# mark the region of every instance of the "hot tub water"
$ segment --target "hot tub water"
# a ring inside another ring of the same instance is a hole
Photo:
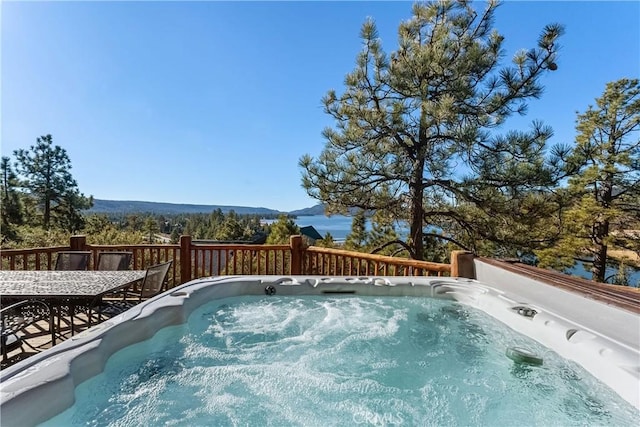
[[[639,412],[577,365],[562,358],[536,342],[509,329],[481,311],[447,300],[425,298],[329,296],[288,297],[244,296],[214,300],[193,311],[186,324],[161,329],[152,339],[124,348],[110,358],[103,373],[76,387],[76,404],[43,425],[254,425],[258,426],[319,425],[633,425]],[[515,363],[504,354],[512,346],[524,348],[543,358],[542,367]]]

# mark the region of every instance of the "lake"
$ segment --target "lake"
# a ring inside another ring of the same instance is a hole
[[[352,217],[340,215],[333,215],[329,217],[322,215],[314,215],[312,216],[299,216],[294,221],[299,227],[312,226],[317,230],[320,235],[325,236],[328,231],[335,241],[344,241],[351,230],[352,221]],[[370,223],[367,221],[367,229],[370,229]]]
[[[591,279],[591,270],[590,272],[591,265],[581,262],[576,262],[572,268],[565,272],[565,273],[588,279]],[[629,281],[629,285],[633,287],[640,287],[640,270],[630,267],[626,267],[628,277]],[[605,278],[614,277],[618,271],[618,267],[614,266],[608,265],[605,274]]]
[[[312,226],[324,237],[328,231],[336,242],[343,242],[351,231],[352,217],[340,215],[333,215],[329,217],[322,215],[315,215],[311,216],[299,216],[294,221],[299,227]],[[591,279],[590,267],[585,268],[584,263],[578,262],[570,270],[565,273],[588,279]],[[637,287],[640,285],[640,270],[628,268],[629,281],[632,286]],[[617,271],[617,267],[608,267],[606,274],[608,276],[615,275]],[[368,220],[366,224],[366,229],[370,230],[371,226]]]

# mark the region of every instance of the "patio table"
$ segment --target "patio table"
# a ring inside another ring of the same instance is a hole
[[[29,271],[1,270],[0,275],[0,294],[3,299],[17,300],[34,299],[42,301],[49,305],[53,322],[53,306],[60,307],[67,304],[73,307],[77,302],[96,302],[104,295],[126,287],[145,278],[146,270],[102,271],[59,271],[41,270]],[[55,332],[52,327],[52,345],[55,345]],[[71,323],[73,335],[73,319]]]

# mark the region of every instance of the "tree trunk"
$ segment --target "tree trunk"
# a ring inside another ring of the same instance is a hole
[[[44,228],[49,231],[51,209],[52,187],[52,179],[51,162],[50,151],[48,151],[46,155],[46,187],[44,193]]]
[[[595,250],[591,272],[592,272],[592,280],[599,282],[604,282],[605,280],[607,255],[607,246],[604,242],[604,238],[608,236],[609,221],[604,221],[604,222],[596,224],[595,229],[595,233],[596,235],[594,240],[595,246]]]
[[[607,255],[607,247],[605,240],[609,234],[609,221],[606,215],[603,220],[596,222],[593,231],[593,241],[595,244],[595,251],[592,269],[592,280],[599,282],[605,282]],[[606,172],[601,188],[600,193],[596,192],[596,199],[600,204],[606,211],[610,209],[613,196],[613,176],[610,172]],[[606,166],[614,166],[610,164]]]
[[[49,229],[50,221],[51,201],[48,194],[47,194],[45,198],[44,211],[44,216],[43,220],[44,224],[44,228],[48,230]]]
[[[423,202],[423,191],[422,184],[424,164],[424,159],[415,159],[414,165],[413,175],[409,184],[410,206],[410,246],[414,249],[413,258],[419,260],[424,260],[423,218],[424,211]]]

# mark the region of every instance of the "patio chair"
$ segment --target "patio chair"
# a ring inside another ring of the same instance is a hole
[[[133,287],[133,289],[127,289],[117,294],[111,295],[122,295],[122,300],[103,300],[98,307],[97,312],[100,319],[104,313],[109,316],[113,316],[121,313],[136,305],[144,300],[157,295],[164,291],[167,275],[173,261],[169,261],[148,268],[144,278],[140,284]]]
[[[88,265],[89,258],[91,254],[91,251],[64,251],[59,253],[56,261],[55,270],[63,271],[86,270]]]
[[[55,270],[60,271],[68,271],[87,270],[91,253],[90,251],[63,251],[58,253],[56,261]],[[78,313],[82,313],[86,307],[88,311],[90,301],[85,304],[74,305],[72,306],[69,301],[60,300],[58,307],[58,330],[61,330],[60,323],[62,321],[70,324],[72,336],[74,333],[74,316]],[[63,319],[64,316],[69,316],[69,321]]]
[[[133,252],[100,252],[98,255],[98,259],[97,270],[101,271],[105,271],[128,270],[133,256]]]
[[[0,344],[3,362],[7,361],[9,353],[19,348],[24,353],[23,344],[37,352],[40,351],[38,346],[30,344],[28,339],[39,335],[46,332],[50,335],[52,330],[51,314],[49,306],[45,302],[34,300],[24,300],[6,307],[0,310]],[[42,324],[46,322],[48,325],[48,331],[42,328]]]

